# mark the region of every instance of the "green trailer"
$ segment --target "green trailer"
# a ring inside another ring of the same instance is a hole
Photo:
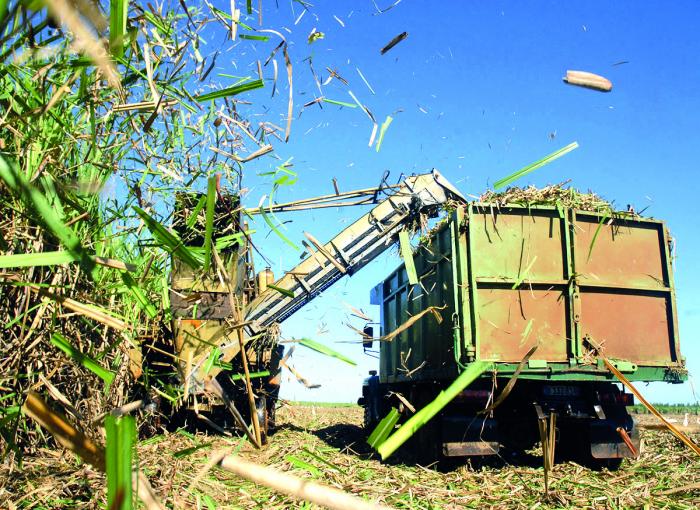
[[[573,453],[613,465],[639,452],[639,433],[625,407],[633,404],[632,395],[623,391],[592,346],[596,345],[630,381],[681,383],[686,377],[685,363],[679,348],[670,238],[663,222],[626,214],[606,215],[563,207],[474,204],[458,206],[413,253],[419,284],[411,284],[404,264],[373,289],[370,302],[380,306],[381,335],[394,331],[407,319],[431,306],[439,309],[442,322],[428,314],[390,341],[381,341],[379,374],[372,373],[362,388],[366,425],[370,431],[393,406],[406,415],[430,402],[470,364],[478,360],[492,362],[494,368],[461,392],[430,424],[419,431],[415,442],[423,453],[456,456],[496,454],[502,447],[525,451],[538,441],[538,419],[555,415],[559,451]],[[520,366],[517,382],[503,402],[490,413],[480,414]]]

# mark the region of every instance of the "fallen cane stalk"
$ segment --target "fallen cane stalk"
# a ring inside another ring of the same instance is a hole
[[[60,444],[74,453],[103,473],[106,471],[105,464],[105,453],[103,449],[65,420],[62,416],[50,409],[46,403],[34,392],[29,392],[23,407],[24,413],[32,418],[49,431]],[[137,476],[138,496],[148,510],[164,510],[165,508],[159,501],[147,478],[139,470]]]
[[[625,443],[634,458],[638,458],[639,454],[627,432],[623,427],[617,427],[616,431],[620,436]]]
[[[597,351],[598,355],[602,360],[611,373],[621,381],[653,415],[657,417],[673,434],[697,454],[700,456],[700,447],[694,442],[684,433],[666,419],[653,405],[649,403],[622,373],[602,354],[602,346],[587,336],[586,341]]]
[[[224,403],[231,413],[238,426],[244,431],[250,441],[257,449],[261,449],[261,444],[257,439],[253,431],[251,431],[240,413],[235,406],[235,404],[230,400],[218,381],[212,378],[206,381],[205,388],[219,397]]]
[[[265,466],[254,463],[232,455],[227,455],[219,463],[220,467],[237,475],[257,483],[302,500],[308,501],[332,510],[376,510],[389,509],[387,507],[366,501],[340,490],[296,477]]]
[[[253,437],[250,438],[252,443],[259,449],[262,444],[262,435],[256,407],[255,398],[252,388],[242,328],[238,326],[236,329],[242,365],[244,370],[244,378],[249,404],[251,419],[253,430]],[[235,322],[239,325],[243,323],[243,315],[241,312],[241,303],[234,296],[231,284],[226,272],[224,270],[222,273],[226,287],[228,291],[229,302],[233,313]],[[223,268],[224,266],[215,248],[213,248],[212,254],[218,267]],[[222,389],[222,396],[224,394]]]

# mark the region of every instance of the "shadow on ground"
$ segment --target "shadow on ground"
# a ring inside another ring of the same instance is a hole
[[[419,465],[441,472],[449,472],[465,466],[478,470],[483,468],[528,467],[538,468],[542,466],[542,458],[536,454],[502,450],[499,454],[491,456],[466,458],[444,458],[431,462],[421,458],[411,451],[409,442],[383,463],[394,466],[405,465]],[[312,434],[329,446],[338,449],[341,453],[357,457],[364,460],[374,459],[381,460],[379,456],[366,442],[367,435],[363,427],[353,424],[338,423],[314,430],[306,429],[290,423],[285,423],[279,427],[279,431],[286,430],[300,432],[306,432]]]

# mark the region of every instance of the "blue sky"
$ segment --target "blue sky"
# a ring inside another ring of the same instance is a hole
[[[700,348],[695,340],[700,328],[700,263],[697,229],[697,198],[700,194],[695,168],[700,158],[699,120],[700,104],[700,40],[697,36],[700,14],[694,2],[433,2],[406,0],[379,16],[371,1],[317,2],[294,24],[302,10],[300,4],[281,0],[277,9],[273,2],[264,2],[264,28],[278,29],[287,36],[294,69],[294,117],[289,144],[276,143],[277,155],[291,159],[300,181],[279,191],[278,200],[283,201],[332,192],[331,178],[336,177],[343,191],[376,184],[386,169],[392,178],[437,168],[465,194],[478,195],[497,179],[575,140],[580,148],[517,183],[541,185],[569,180],[580,190],[591,189],[624,209],[630,203],[638,210],[648,206],[646,214],[666,220],[677,243],[675,276],[682,349],[692,374],[700,371]],[[312,382],[323,384],[320,389],[306,390],[294,381],[284,382],[282,397],[304,400],[353,401],[359,396],[362,377],[377,364],[355,344],[335,343],[358,338],[344,323],[350,318],[343,301],[378,318],[378,308],[369,304],[369,290],[401,262],[394,249],[351,278],[344,279],[282,325],[284,338],[308,336],[331,345],[359,362],[357,369],[299,347],[292,362]],[[322,89],[325,97],[351,103],[350,89],[381,123],[388,114],[394,117],[379,153],[367,146],[372,126],[363,111],[326,104],[302,109],[302,105],[320,95],[305,59],[309,57],[322,82],[328,75],[326,67],[334,69],[349,82],[347,86],[335,79]],[[324,242],[365,210],[357,208],[282,215],[288,237],[298,242],[306,229]],[[247,99],[271,109],[262,119],[284,126],[288,91],[280,52],[279,94],[270,99],[272,66],[266,67],[267,88],[249,93]],[[260,221],[254,238],[278,275],[294,266],[299,257]],[[230,55],[231,63],[218,62],[216,72],[226,73],[242,63],[265,59],[277,41],[242,43]],[[613,92],[606,94],[565,85],[561,79],[570,68],[603,74],[613,82]],[[269,189],[269,177],[256,177],[279,162],[261,159],[246,165],[245,184],[251,190],[245,200],[253,207]],[[689,384],[681,386],[653,385],[643,390],[653,401],[686,402],[695,400]],[[409,37],[383,56],[378,51],[395,36],[406,30]],[[314,28],[326,35],[309,46],[306,38]],[[358,75],[358,67],[373,89],[374,95]],[[216,6],[228,11],[228,3]]]

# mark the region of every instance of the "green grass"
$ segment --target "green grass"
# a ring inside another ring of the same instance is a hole
[[[653,404],[656,409],[663,414],[676,414],[681,415],[687,413],[694,415],[700,415],[700,404]],[[649,412],[642,404],[636,404],[633,406],[628,407],[629,412],[637,414],[649,414]]]
[[[285,401],[289,404],[293,406],[310,407],[338,408],[360,408],[356,403],[346,403],[324,402],[298,401]]]

